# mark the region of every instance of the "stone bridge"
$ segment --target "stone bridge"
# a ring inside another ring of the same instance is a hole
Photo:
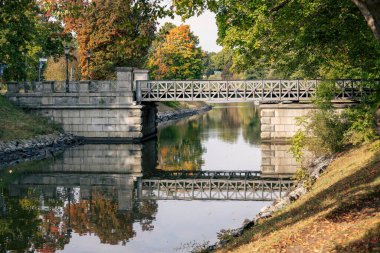
[[[314,108],[308,103],[314,95],[321,80],[251,80],[231,81],[227,80],[213,81],[204,80],[184,81],[148,81],[148,70],[135,69],[127,67],[116,68],[117,81],[69,81],[69,92],[66,92],[66,83],[54,81],[37,82],[27,87],[20,87],[17,83],[7,82],[7,97],[12,101],[52,120],[62,125],[65,131],[85,138],[91,142],[140,142],[155,136],[157,129],[156,117],[157,111],[155,102],[166,101],[195,101],[218,102],[260,102],[261,114],[262,132],[261,136],[263,140],[286,140],[296,132],[295,118],[304,115]],[[371,92],[370,85],[374,81],[354,80],[334,80],[338,92],[335,97],[336,101],[344,102],[358,100]],[[347,105],[340,104],[340,108]]]

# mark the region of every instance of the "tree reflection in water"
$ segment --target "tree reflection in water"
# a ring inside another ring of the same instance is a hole
[[[260,125],[259,110],[252,104],[243,104],[229,104],[228,106],[218,105],[212,110],[206,114],[189,119],[180,121],[174,125],[168,126],[163,128],[159,131],[158,154],[158,169],[163,170],[200,170],[203,164],[202,155],[206,151],[202,145],[202,141],[205,141],[215,134],[222,140],[229,143],[235,143],[237,140],[241,131],[244,140],[250,144],[258,144],[260,141]]]
[[[133,229],[133,224],[135,221],[139,221],[143,231],[151,230],[154,228],[151,222],[155,219],[155,215],[157,211],[157,205],[155,201],[149,200],[145,200],[140,202],[134,203],[132,210],[123,211],[119,211],[117,200],[111,198],[100,191],[96,190],[92,192],[92,198],[89,200],[82,199],[76,203],[65,206],[65,220],[68,220],[68,216],[70,215],[71,226],[74,232],[78,233],[80,235],[93,234],[97,235],[102,243],[114,245],[121,243],[125,245],[129,240],[135,236],[135,232]]]
[[[148,231],[153,229],[152,221],[155,219],[155,215],[157,211],[157,203],[153,200],[147,200],[133,203],[131,210],[120,211],[118,207],[117,197],[117,190],[113,189],[104,191],[95,189],[91,191],[90,199],[86,199],[74,196],[78,191],[78,187],[76,192],[69,188],[56,187],[57,193],[54,198],[46,198],[43,193],[43,189],[34,187],[23,189],[24,196],[11,197],[7,190],[3,191],[2,198],[2,214],[0,218],[0,252],[6,252],[10,250],[17,252],[53,252],[64,249],[64,246],[69,243],[71,236],[70,230],[81,235],[94,234],[100,239],[101,243],[114,245],[120,243],[124,246],[135,234],[133,227],[134,222],[139,222],[143,231]]]

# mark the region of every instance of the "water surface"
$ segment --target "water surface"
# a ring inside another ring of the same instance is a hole
[[[164,177],[157,172],[169,173],[177,170],[206,171],[261,171],[265,173],[287,172],[291,166],[284,147],[260,143],[260,122],[258,110],[251,104],[236,104],[238,105],[218,106],[206,114],[188,119],[160,128],[157,139],[143,144],[95,145],[84,145],[66,150],[63,155],[52,160],[21,165],[1,171],[0,224],[0,251],[7,250],[45,252],[188,252],[195,246],[206,242],[213,243],[217,240],[217,233],[222,229],[240,227],[245,218],[252,219],[258,211],[275,197],[270,194],[250,195],[237,191],[225,190],[218,192],[199,189],[192,192],[186,189],[176,187],[160,188],[147,186],[148,180],[174,182],[180,178]],[[281,161],[289,163],[284,166]]]

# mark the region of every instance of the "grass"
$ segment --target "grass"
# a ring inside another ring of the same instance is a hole
[[[162,103],[167,106],[171,108],[175,108],[173,109],[179,108],[181,104],[179,103],[181,102],[175,101],[163,101]]]
[[[258,225],[246,231],[241,237],[235,238],[220,252],[342,252],[380,252],[380,141],[375,142],[343,153],[327,168],[325,173],[321,176],[306,195],[282,210],[276,213],[270,218],[263,221]]]
[[[10,141],[16,139],[26,139],[34,137],[38,135],[49,134],[57,131],[61,131],[61,128],[56,124],[50,122],[46,119],[42,117],[22,109],[14,105],[10,102],[2,95],[0,95],[0,140],[5,142]]]

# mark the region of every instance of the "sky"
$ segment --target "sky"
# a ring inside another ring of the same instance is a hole
[[[166,22],[170,22],[176,24],[174,25],[186,24],[190,25],[190,28],[196,36],[200,37],[199,38],[200,45],[204,51],[213,52],[218,52],[223,48],[216,43],[217,37],[217,28],[215,20],[215,14],[208,11],[205,11],[203,14],[197,17],[192,17],[186,20],[185,22],[181,22],[181,18],[177,15],[173,20],[169,17],[164,18],[159,20],[159,28]]]

